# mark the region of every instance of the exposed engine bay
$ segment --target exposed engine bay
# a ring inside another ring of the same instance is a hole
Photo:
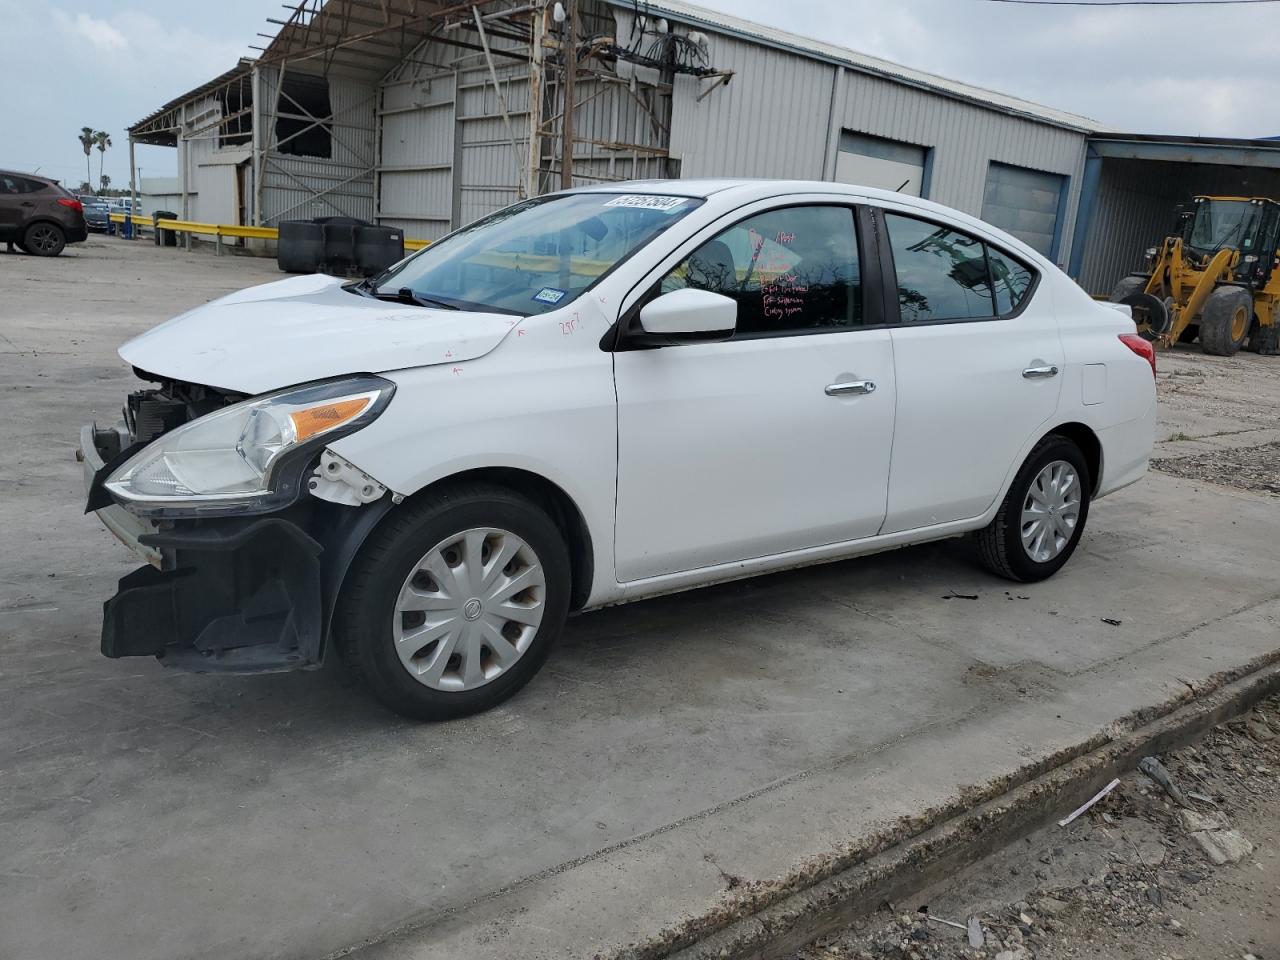
[[[124,450],[136,445],[149,443],[168,432],[188,422],[220,408],[247,399],[248,395],[208,386],[163,378],[135,368],[134,372],[142,380],[158,383],[158,387],[137,390],[129,394],[122,410],[122,422],[106,427],[94,426],[94,445],[103,461],[111,462]]]

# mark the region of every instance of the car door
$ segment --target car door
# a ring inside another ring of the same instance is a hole
[[[886,209],[875,212],[896,278],[899,320],[892,333],[898,389],[897,419],[884,534],[981,516],[994,501],[1029,442],[1038,437],[1057,410],[1064,356],[1053,302],[1046,292],[1037,296],[1037,270],[1026,261],[965,230],[903,210]]]
[[[8,174],[0,174],[0,239],[13,239],[19,236],[30,205],[23,202],[32,199],[25,194],[22,185],[25,179]]]
[[[615,559],[618,581],[629,582],[874,535],[883,521],[893,428],[895,384],[891,340],[885,327],[879,287],[861,282],[873,273],[856,225],[859,216],[848,202],[781,205],[776,201],[751,205],[687,242],[650,276],[641,302],[682,287],[707,289],[732,297],[738,304],[737,330],[731,340],[615,352],[615,377],[618,406],[618,471]]]

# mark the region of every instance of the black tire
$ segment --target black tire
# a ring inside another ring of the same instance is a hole
[[[1006,496],[991,523],[977,534],[978,555],[984,566],[993,573],[1008,579],[1021,582],[1032,582],[1045,579],[1057,572],[1067,561],[1074,551],[1086,525],[1094,480],[1079,446],[1066,437],[1051,434],[1040,441],[1033,449],[1018,472]],[[1044,563],[1031,558],[1022,542],[1022,514],[1034,481],[1044,468],[1056,461],[1064,461],[1073,467],[1081,485],[1078,518],[1070,537],[1057,555]]]
[[[1219,356],[1232,356],[1242,348],[1248,336],[1253,317],[1252,296],[1249,291],[1239,287],[1221,286],[1212,291],[1206,301],[1201,313],[1200,324],[1200,342],[1204,353]]]
[[[1111,302],[1122,303],[1128,296],[1144,292],[1148,281],[1148,277],[1138,276],[1127,276],[1119,281],[1113,290],[1109,298]]]
[[[23,235],[23,240],[21,245],[25,251],[33,255],[50,257],[59,255],[65,247],[66,243],[65,233],[61,227],[54,223],[46,221],[39,221],[28,226]]]
[[[1243,347],[1247,352],[1256,353],[1260,353],[1262,349],[1262,329],[1259,317],[1255,313],[1252,318],[1247,339]]]
[[[486,710],[509,698],[530,680],[545,661],[567,618],[571,588],[570,558],[563,536],[544,510],[530,500],[506,488],[484,484],[469,484],[443,489],[395,510],[373,533],[361,549],[344,584],[335,614],[334,631],[343,659],[380,702],[397,713],[418,720],[447,720]],[[439,690],[415,679],[397,655],[392,631],[397,599],[404,583],[424,556],[448,538],[479,526],[509,531],[529,545],[541,566],[545,581],[542,618],[523,654],[497,676],[474,689],[453,691]]]

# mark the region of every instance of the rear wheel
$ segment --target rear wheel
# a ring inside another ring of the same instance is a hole
[[[381,703],[408,717],[426,720],[450,719],[485,710],[507,699],[531,679],[545,660],[567,617],[570,592],[570,562],[565,542],[547,514],[532,502],[502,487],[479,485],[452,488],[426,497],[388,518],[361,550],[344,587],[334,625],[345,658]]]
[[[1220,356],[1231,356],[1240,350],[1248,336],[1253,317],[1252,296],[1248,290],[1231,286],[1220,286],[1212,291],[1206,301],[1201,314],[1200,325],[1200,340],[1203,351],[1208,354]]]
[[[1073,441],[1058,435],[1050,435],[1039,442],[1024,462],[992,522],[977,534],[979,558],[990,571],[1011,580],[1029,582],[1045,579],[1062,567],[1074,552],[1087,520],[1092,482],[1084,456]]]
[[[58,256],[66,245],[65,233],[57,224],[46,222],[38,222],[29,226],[23,236],[22,246],[28,253],[38,256]]]

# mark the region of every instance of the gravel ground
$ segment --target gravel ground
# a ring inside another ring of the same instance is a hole
[[[1152,468],[1172,475],[1276,495],[1280,495],[1280,442],[1271,442],[1255,447],[1239,447],[1208,453],[1169,458],[1163,457],[1152,459]]]
[[[1280,358],[1244,353],[1226,359],[1200,353],[1198,347],[1183,346],[1158,354],[1159,442],[1151,465],[1154,469],[1177,476],[1273,495],[1280,494]]]
[[[1159,758],[1174,786],[1183,792],[1181,804],[1153,779],[1137,771],[1123,778],[1119,787],[1065,829],[1053,825],[971,867],[904,904],[888,905],[878,914],[802,949],[791,960],[979,960],[1075,960],[1079,958],[1176,960],[1280,960],[1280,697],[1275,697],[1244,718],[1213,730],[1198,743]],[[981,927],[982,947],[971,947],[967,932],[932,918]]]

